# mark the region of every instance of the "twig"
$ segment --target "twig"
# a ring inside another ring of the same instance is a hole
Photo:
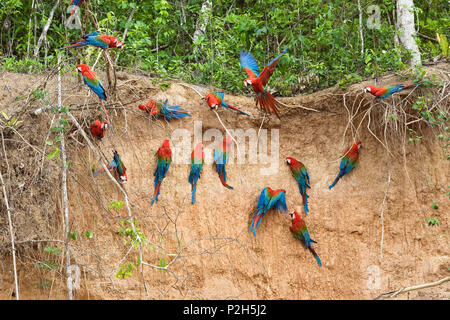
[[[68,242],[69,244],[69,208],[67,190],[67,165],[66,167],[67,158],[65,148],[65,138],[62,130],[60,133],[60,139],[62,164],[62,195],[64,207],[65,238],[65,246],[66,268],[68,295],[69,300],[73,300],[72,284],[72,278],[70,270],[70,252]],[[62,107],[61,80],[61,55],[62,54],[58,53],[58,75],[57,79],[58,83],[58,106],[60,110]],[[61,122],[61,110],[59,113],[59,122]]]
[[[2,185],[4,200],[7,211],[11,241],[13,258],[13,266],[14,272],[16,300],[19,300],[19,296],[18,281],[17,276],[16,259],[16,255],[14,237],[12,222],[11,216],[11,212],[8,201],[5,184],[3,178],[1,171],[0,172],[0,178]]]
[[[213,110],[217,117],[220,123],[228,134],[232,139],[235,143],[237,148],[238,153],[240,153],[239,145],[238,144],[236,140],[231,134],[221,120],[220,116],[219,115],[216,110],[213,109]]]
[[[286,107],[293,109],[300,108],[311,111],[318,112],[320,111],[315,109],[304,107],[302,105],[294,106],[295,107],[287,105],[276,99],[275,99],[278,103]]]
[[[378,300],[388,298],[392,298],[402,293],[409,292],[409,291],[418,290],[431,287],[437,286],[441,284],[450,280],[450,277],[445,277],[445,278],[438,280],[438,281],[415,286],[407,287],[402,288],[396,291],[385,293],[375,298],[374,300]]]

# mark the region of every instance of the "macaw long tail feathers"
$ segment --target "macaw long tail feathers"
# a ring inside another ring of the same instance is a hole
[[[153,205],[153,203],[158,201],[158,196],[160,192],[160,188],[161,182],[158,182],[156,185],[154,195],[152,200],[151,205]]]
[[[103,110],[105,114],[109,125],[112,131],[112,128],[113,130],[112,125],[110,121],[105,107],[102,99],[100,99],[101,105],[102,103]]]
[[[196,203],[195,202],[195,195],[196,187],[196,183],[192,185],[192,204]]]
[[[256,230],[259,226],[260,223],[262,219],[262,215],[260,211],[258,210],[255,214],[252,220],[251,226],[250,226],[249,230],[253,232],[254,236],[256,236]]]
[[[225,105],[227,106],[227,107],[236,111],[242,114],[249,116],[250,116],[252,115],[248,113],[243,111],[238,108],[228,104]],[[223,103],[225,104],[226,103],[222,102]]]
[[[309,197],[306,193],[305,191],[302,195],[304,207],[305,214],[306,216],[307,212],[309,212],[307,200],[308,196]]]
[[[421,82],[419,82],[403,87],[402,90],[403,90],[416,87],[424,83],[423,82],[422,80]]]
[[[63,47],[60,49],[76,48],[80,47],[84,47],[88,45],[88,44],[83,41],[78,41],[80,42],[76,42],[69,45],[69,46]]]
[[[169,106],[168,108],[167,106],[168,113],[167,117],[170,118],[177,118],[175,119],[181,118],[187,116],[191,116],[187,111],[177,106]]]
[[[329,189],[333,188],[339,180],[340,179],[339,175],[329,187]]]
[[[273,96],[273,95],[268,92],[264,91],[263,93],[258,93],[255,99],[256,99],[256,106],[260,105],[260,108],[266,112],[270,114],[271,113],[275,113],[276,116],[280,119],[279,113],[278,112],[278,108],[282,105],[277,102]]]
[[[219,173],[219,177],[222,184],[229,189],[233,189],[233,187],[227,184],[224,179],[222,174]]]
[[[311,252],[317,261],[320,267],[322,266],[322,265],[321,261],[319,257],[315,251],[310,245],[308,248]]]

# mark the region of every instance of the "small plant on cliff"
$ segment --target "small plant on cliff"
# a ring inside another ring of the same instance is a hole
[[[133,275],[133,270],[137,269],[136,268],[136,267],[133,263],[129,262],[128,262],[123,265],[122,265],[116,275],[116,279],[117,278],[125,279]]]
[[[136,249],[139,245],[139,244],[137,240],[137,235],[141,240],[142,244],[145,245],[146,237],[140,230],[141,229],[137,227],[138,223],[136,220],[134,221],[136,234],[134,231],[131,225],[131,224],[130,220],[123,220],[119,222],[122,226],[118,229],[117,233],[127,239],[123,242],[127,245],[132,244]]]
[[[439,226],[439,221],[436,217],[434,218],[426,218],[425,220],[428,224],[428,226]]]

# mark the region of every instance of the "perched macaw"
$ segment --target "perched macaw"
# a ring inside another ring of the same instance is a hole
[[[191,116],[187,111],[183,109],[178,106],[168,106],[167,104],[168,100],[167,99],[162,103],[157,103],[155,100],[151,99],[144,105],[139,105],[140,109],[149,113],[154,117],[157,118],[160,116],[162,116],[169,121],[174,118],[177,119],[187,116]]]
[[[201,172],[204,164],[204,160],[203,143],[199,142],[196,146],[191,155],[191,170],[189,176],[189,182],[192,186],[192,204],[196,203],[195,202],[195,195],[197,182],[200,177]]]
[[[91,34],[87,34],[83,36],[81,40],[75,41],[68,46],[61,49],[71,48],[75,48],[84,47],[90,45],[104,49],[111,48],[116,48],[123,49],[123,43],[118,40],[117,37],[101,34],[97,30]]]
[[[154,195],[151,204],[152,206],[155,201],[158,201],[158,196],[160,192],[160,186],[162,181],[165,177],[169,169],[170,165],[172,161],[172,152],[170,148],[169,140],[164,140],[162,146],[158,149],[157,154],[157,166],[154,172],[155,179],[154,180],[154,184],[155,188]]]
[[[219,105],[220,106],[221,106],[228,109],[232,109],[242,114],[249,116],[251,116],[252,115],[239,109],[226,103],[223,101],[225,92],[221,91],[215,91],[211,93],[209,93],[202,99],[205,99],[211,109],[217,109]]]
[[[70,7],[71,6],[76,6],[80,7],[80,6],[83,2],[84,0],[72,0],[70,4],[69,5],[69,9]],[[71,14],[67,20],[68,23],[71,19],[75,11],[75,9],[74,7],[71,13]],[[87,1],[89,0],[86,0]]]
[[[335,186],[339,179],[349,172],[354,168],[355,168],[358,158],[359,154],[359,150],[362,146],[360,141],[359,141],[355,143],[354,143],[352,147],[345,150],[343,158],[341,159],[340,166],[340,170],[338,175],[334,181],[329,187],[329,189],[330,189]]]
[[[108,121],[108,123],[110,123],[108,115],[106,111],[106,109],[103,103],[103,100],[107,100],[106,92],[100,80],[95,72],[90,69],[88,65],[84,64],[79,64],[81,65],[77,65],[77,71],[81,73],[83,78],[83,82],[98,96],[102,105],[103,109]]]
[[[292,175],[298,183],[299,191],[301,195],[303,200],[304,210],[306,215],[309,210],[308,208],[307,199],[309,197],[306,192],[306,188],[310,188],[310,180],[309,175],[306,168],[304,164],[291,157],[286,157],[286,161],[290,168]]]
[[[256,103],[256,106],[260,105],[260,108],[267,113],[275,113],[278,118],[280,118],[278,111],[280,104],[270,93],[264,90],[264,87],[273,73],[278,62],[281,57],[287,50],[287,47],[283,52],[274,59],[266,66],[264,68],[260,75],[257,63],[253,56],[247,51],[241,49],[240,56],[240,65],[247,73],[249,78],[244,80],[244,86],[251,85],[256,95],[255,99]]]
[[[283,189],[272,190],[270,187],[267,187],[262,190],[257,205],[257,210],[254,214],[252,220],[251,226],[250,226],[249,230],[253,232],[254,236],[256,236],[256,229],[258,228],[261,221],[265,213],[272,208],[276,210],[281,211],[285,213],[287,210],[286,199],[285,197],[286,191]]]
[[[223,140],[222,144],[221,144],[216,148],[214,150],[213,155],[214,161],[216,164],[216,170],[218,173],[220,180],[223,185],[229,189],[233,189],[233,187],[227,184],[226,181],[226,173],[225,166],[228,161],[229,157],[229,152],[231,145],[231,136],[226,136]]]
[[[292,219],[292,226],[290,226],[290,230],[293,236],[298,239],[302,241],[306,244],[306,246],[311,252],[317,261],[320,267],[322,266],[321,260],[315,251],[312,247],[311,243],[317,243],[317,242],[311,239],[310,236],[306,223],[296,211],[292,211],[290,215]]]
[[[364,89],[364,92],[368,92],[372,94],[373,96],[381,98],[385,98],[388,97],[394,93],[399,92],[403,90],[413,88],[423,84],[423,80],[422,82],[415,83],[407,86],[402,85],[402,84],[398,85],[394,85],[383,87],[366,86]]]
[[[91,134],[95,137],[101,140],[104,136],[105,135],[106,129],[108,126],[108,122],[104,121],[102,122],[99,120],[95,120],[95,121],[89,124]]]
[[[126,168],[120,158],[117,152],[118,151],[114,151],[114,157],[112,161],[106,166],[108,170],[112,168],[114,168],[117,175],[118,175],[121,182],[125,182],[127,181]],[[101,168],[100,170],[94,173],[94,177],[101,173],[105,172],[105,168]]]

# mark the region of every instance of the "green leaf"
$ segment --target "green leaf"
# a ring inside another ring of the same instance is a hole
[[[86,229],[85,236],[89,239],[91,239],[93,237],[93,233],[91,231],[87,230]]]
[[[46,159],[49,160],[56,158],[59,158],[60,152],[60,150],[57,146],[56,149],[52,152],[49,154],[48,154]]]
[[[70,239],[75,240],[77,239],[77,232],[68,232],[68,235]]]

